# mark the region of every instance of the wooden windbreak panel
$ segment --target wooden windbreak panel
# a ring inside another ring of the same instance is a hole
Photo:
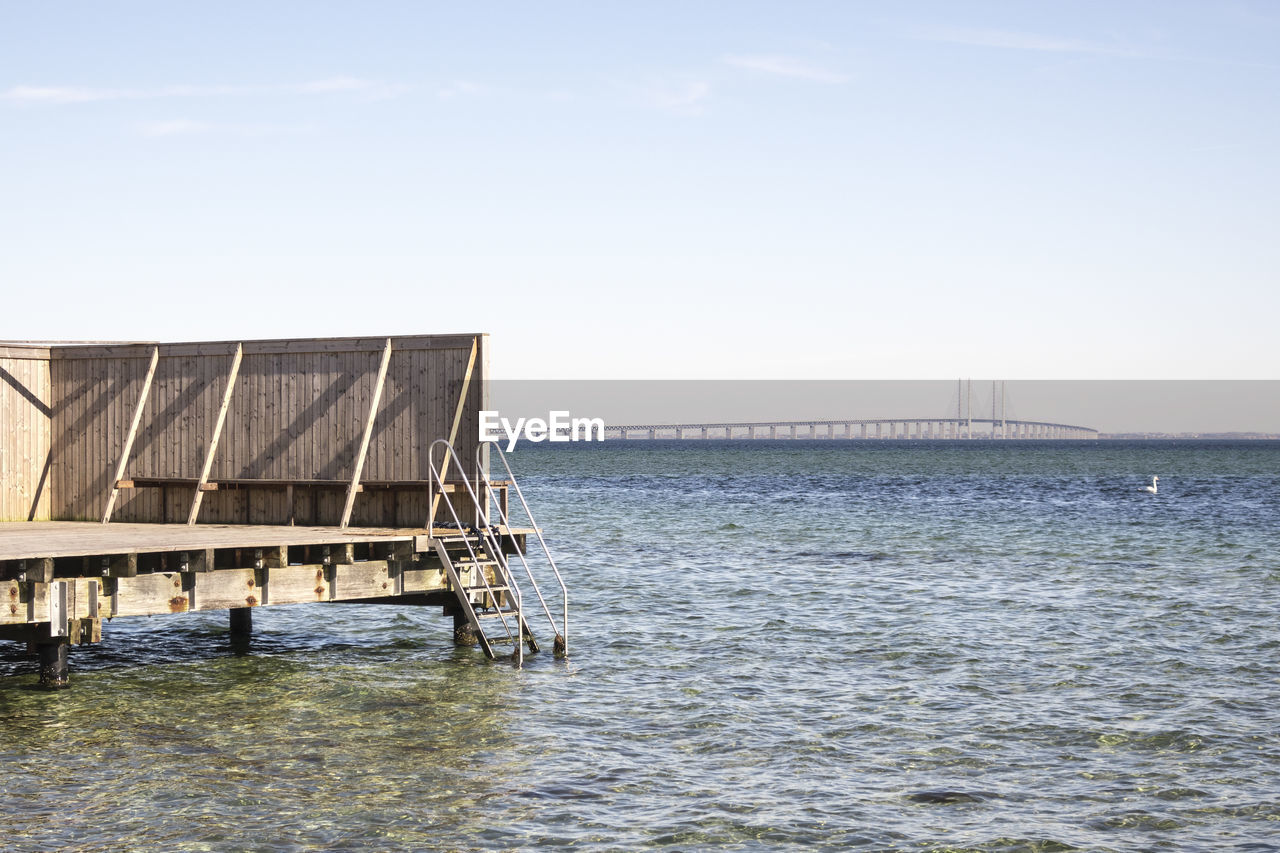
[[[52,394],[49,349],[0,346],[0,521],[48,520],[51,516],[51,476]]]
[[[56,403],[53,421],[53,517],[68,520],[89,520],[99,515],[112,485],[110,480],[121,453],[132,414],[142,389],[150,359],[140,347],[137,354],[66,357],[55,351],[52,366]],[[221,379],[215,375],[214,362],[230,363],[230,356],[167,356],[163,347],[126,472],[133,475],[144,471],[160,477],[197,477],[205,443],[206,412],[210,399],[220,403]],[[162,521],[163,494],[157,490],[123,491],[118,498],[112,518],[122,521]]]
[[[432,441],[449,436],[471,353],[472,339],[468,336],[461,346],[445,349],[396,351],[394,347],[362,480],[428,480],[428,452]],[[356,502],[351,525],[392,524],[396,526],[423,526],[429,507],[422,492],[365,491]],[[482,408],[485,372],[480,369],[478,358],[467,392],[461,424],[454,445],[470,469],[478,444],[479,412]],[[366,414],[372,393],[371,385],[361,399],[358,411]],[[369,361],[368,374],[377,374],[376,353]],[[478,350],[484,352],[486,336],[476,336]],[[358,429],[350,450],[354,450],[360,438]],[[340,512],[342,494],[333,496]],[[439,465],[442,457],[437,453],[435,463]]]
[[[247,341],[209,479],[349,480],[374,392],[385,338],[314,341]],[[53,352],[52,377],[55,390],[52,517],[69,520],[97,519],[111,490],[111,479],[145,378],[151,346],[71,347]],[[449,433],[473,340],[483,349],[484,335],[396,337],[361,479],[376,481],[426,481],[428,445]],[[218,413],[236,343],[160,345],[160,359],[127,469],[127,477],[198,477]],[[281,524],[294,517],[299,524],[337,524],[346,498],[344,488],[214,490],[205,494],[198,519],[205,523]],[[352,526],[421,526],[427,511],[425,496],[410,489],[382,491],[370,489],[356,496]],[[123,522],[185,521],[194,491],[189,487],[122,490],[111,518]],[[477,361],[456,443],[459,453],[470,463],[477,447],[478,413],[483,400],[484,372]]]

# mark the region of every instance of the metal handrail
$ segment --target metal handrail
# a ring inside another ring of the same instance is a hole
[[[560,640],[560,634],[535,578],[524,554],[517,545],[515,552],[524,567],[526,574],[529,578],[532,587],[549,621],[554,635]],[[511,533],[511,525],[506,513],[504,513],[500,503],[492,503],[486,499],[486,513],[491,506],[496,506],[501,523]],[[493,486],[487,475],[481,473],[477,478],[477,487],[483,482],[492,492]]]
[[[523,605],[521,592],[515,582],[499,543],[495,538],[488,522],[488,516],[469,480],[464,477],[463,482],[478,514],[477,528],[495,562],[502,570],[502,579],[515,599],[516,630],[514,635],[499,607],[499,618],[509,638],[513,639],[518,662],[522,665],[524,632],[521,623],[523,619]],[[434,481],[440,485],[440,494],[454,521],[473,563],[480,562],[454,505],[446,490],[441,473],[434,464],[434,453],[437,445],[443,445],[446,451],[445,461],[452,458],[460,471],[464,470],[461,460],[447,439],[437,439],[429,447],[427,458],[431,479],[428,483],[428,502],[429,508],[432,500],[430,482]],[[482,567],[477,566],[478,572],[488,594],[498,601]],[[428,533],[431,534],[431,524],[435,520],[431,517],[428,521]]]
[[[516,552],[520,557],[536,594],[549,620],[558,640],[556,644],[561,654],[567,655],[568,615],[568,598],[567,587],[545,541],[502,448],[497,442],[483,442],[477,448],[477,479],[482,478],[489,487],[489,497],[492,497],[494,489],[481,461],[481,455],[487,444],[491,444],[507,473],[508,485],[513,488],[523,508],[561,591],[563,612],[561,626],[558,631],[555,621],[534,577],[523,552],[518,547]],[[512,527],[507,513],[502,510],[501,502],[496,502],[496,506],[503,523],[510,531]]]

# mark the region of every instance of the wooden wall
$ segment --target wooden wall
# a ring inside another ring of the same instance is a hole
[[[50,375],[50,353],[47,347],[0,345],[0,521],[48,520],[50,516],[50,454],[52,395]]]
[[[349,481],[374,392],[386,338],[246,342],[210,478]],[[64,520],[95,520],[100,517],[149,365],[153,344],[59,347],[52,350],[52,517]],[[426,481],[428,448],[433,439],[448,437],[474,348],[472,375],[454,445],[470,465],[478,442],[478,416],[486,395],[486,335],[396,337],[361,481]],[[160,344],[160,359],[124,477],[198,478],[221,404],[237,343]],[[298,486],[291,500],[285,488],[207,491],[201,507],[199,522],[280,524],[294,517],[298,524],[336,524],[346,499],[344,489]],[[356,496],[352,526],[422,526],[428,510],[420,489],[371,490]],[[185,522],[194,491],[190,486],[121,490],[112,521]]]

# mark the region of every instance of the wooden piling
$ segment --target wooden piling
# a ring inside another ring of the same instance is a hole
[[[238,639],[248,639],[253,633],[253,613],[250,607],[229,608],[230,632],[233,640]]]
[[[455,646],[470,647],[478,645],[479,640],[474,627],[465,614],[459,609],[453,611],[453,638]]]
[[[39,662],[39,683],[41,687],[51,690],[63,689],[69,686],[69,644],[65,638],[54,638],[49,641],[37,643],[37,651]]]

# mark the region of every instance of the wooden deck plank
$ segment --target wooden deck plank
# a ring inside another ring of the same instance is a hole
[[[0,560],[96,556],[111,554],[177,552],[214,548],[251,548],[287,545],[313,545],[376,542],[408,541],[427,532],[422,528],[349,528],[276,525],[249,525],[116,523],[51,521],[0,523]],[[430,535],[440,537],[456,535],[457,529],[434,528]],[[529,531],[517,528],[511,532],[518,535]]]
[[[203,490],[212,491],[240,488],[284,489],[288,487],[309,488],[348,489],[351,481],[341,480],[274,478],[270,479],[246,478],[216,478],[201,485],[196,478],[170,477],[150,477],[142,476],[119,480],[116,485],[122,490],[176,486],[192,489],[199,485]],[[426,491],[430,483],[424,480],[396,481],[361,479],[358,490],[394,489]],[[444,491],[451,493],[466,489],[462,480],[453,480],[445,483]],[[499,488],[508,486],[510,481],[496,480],[492,483]]]

